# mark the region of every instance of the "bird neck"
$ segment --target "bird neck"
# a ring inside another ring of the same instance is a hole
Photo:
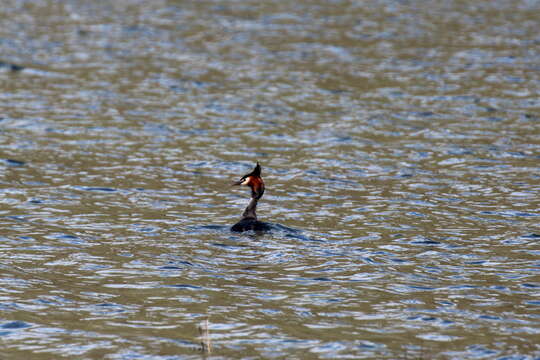
[[[244,218],[242,219],[252,218],[255,220],[257,220],[256,212],[257,202],[258,204],[258,199],[254,197],[252,197],[248,205],[244,211],[242,217]]]

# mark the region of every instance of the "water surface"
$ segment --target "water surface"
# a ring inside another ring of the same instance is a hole
[[[540,256],[540,170],[540,63],[538,27],[540,8],[535,1],[365,1],[117,1],[111,2],[6,0],[0,8],[0,348],[5,358],[157,359],[220,358],[535,359],[540,357]],[[250,193],[228,185],[253,167],[260,160],[267,189],[258,209],[259,218],[279,225],[271,234],[232,234],[228,230],[245,208]],[[202,348],[198,327],[207,321],[211,353]]]

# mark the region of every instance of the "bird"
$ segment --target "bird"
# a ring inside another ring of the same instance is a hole
[[[248,205],[244,211],[241,220],[231,227],[231,232],[243,232],[251,230],[258,232],[263,232],[271,230],[270,224],[263,222],[257,220],[256,209],[258,202],[264,194],[265,189],[265,185],[261,175],[261,167],[258,161],[255,167],[250,173],[243,176],[237,181],[232,184],[234,186],[249,186],[251,190],[251,199]]]

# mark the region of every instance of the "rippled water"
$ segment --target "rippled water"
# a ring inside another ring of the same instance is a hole
[[[41,1],[5,0],[0,7],[0,333],[0,358],[164,359],[213,357],[218,358],[540,359],[540,190],[540,7],[537,1],[301,1]],[[248,202],[249,192],[228,186],[260,160],[267,188],[258,210],[261,219],[280,225],[270,234],[233,234],[228,231]]]

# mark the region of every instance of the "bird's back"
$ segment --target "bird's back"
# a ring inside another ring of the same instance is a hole
[[[259,232],[269,231],[271,228],[269,224],[262,222],[252,218],[245,218],[240,221],[231,227],[231,231],[236,232],[252,231]]]

